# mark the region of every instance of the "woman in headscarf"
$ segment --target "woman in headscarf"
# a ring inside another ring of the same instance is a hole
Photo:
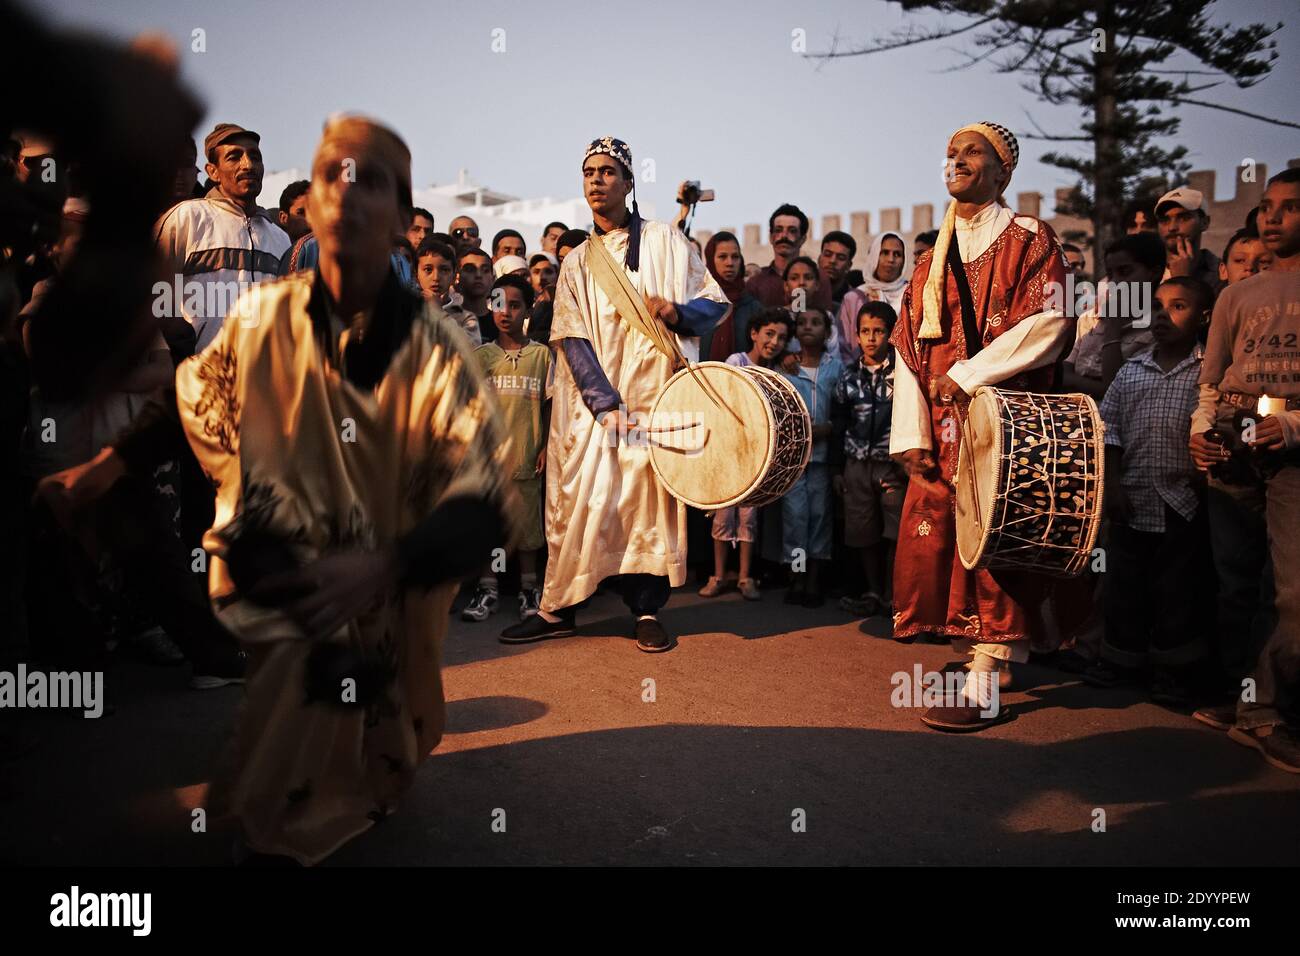
[[[838,314],[840,359],[846,366],[857,360],[860,354],[857,333],[858,314],[862,305],[869,301],[886,301],[893,307],[896,313],[900,311],[904,292],[908,283],[910,256],[907,245],[902,236],[894,231],[886,231],[875,236],[870,246],[864,272],[866,279],[862,285],[846,294]]]
[[[978,730],[1004,719],[1006,708],[984,707],[970,695],[983,692],[1014,661],[1027,661],[1031,630],[1037,628],[1046,579],[1018,572],[966,571],[957,553],[954,492],[958,447],[952,423],[955,403],[964,409],[978,388],[985,385],[1044,392],[1051,384],[1053,364],[1073,337],[1073,321],[1045,304],[1048,284],[1064,282],[1065,264],[1059,242],[1049,225],[1034,217],[1015,215],[1001,199],[1018,160],[1018,142],[1008,129],[989,122],[961,127],[949,140],[946,182],[951,198],[935,248],[921,257],[903,295],[900,317],[892,336],[897,358],[890,450],[911,476],[900,523],[895,573],[894,636],[899,639],[926,631],[951,637],[958,648],[971,652],[969,671],[984,677],[966,683],[966,694],[927,711],[922,720],[941,730]],[[965,340],[955,267],[963,269],[972,294],[978,343]]]
[[[750,347],[747,330],[749,319],[763,308],[762,304],[745,290],[745,265],[739,239],[732,233],[723,231],[715,234],[706,243],[704,257],[707,268],[722,289],[731,305],[730,310],[714,330],[701,338],[700,354],[703,359],[723,362],[734,352],[747,352]]]

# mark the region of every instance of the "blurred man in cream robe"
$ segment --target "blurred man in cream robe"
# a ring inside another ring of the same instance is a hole
[[[584,190],[594,221],[593,236],[565,257],[556,291],[550,342],[564,360],[557,361],[547,458],[546,524],[550,552],[539,614],[502,632],[502,643],[523,643],[574,634],[574,606],[590,596],[604,579],[613,579],[633,615],[638,648],[649,653],[669,650],[674,643],[656,618],[672,587],[684,584],[686,568],[686,509],[660,485],[650,464],[649,445],[628,428],[648,417],[653,401],[678,364],[616,309],[600,280],[599,242],[644,300],[650,315],[667,329],[688,361],[698,357],[698,337],[712,329],[726,313],[728,301],[683,233],[665,223],[642,220],[634,200],[629,211],[624,200],[634,189],[632,156],[625,142],[606,136],[588,145],[582,167]]]
[[[235,817],[250,851],[312,865],[389,813],[443,733],[441,646],[458,580],[497,544],[509,545],[518,516],[501,454],[509,447],[495,403],[478,371],[469,341],[453,320],[402,285],[389,263],[391,240],[410,214],[410,153],[395,133],[363,117],[343,116],[329,120],[313,163],[308,205],[321,247],[318,267],[251,290],[206,351],[179,366],[176,378],[177,406],[187,439],[217,487],[216,522],[203,541],[211,556],[210,593],[218,617],[248,653],[247,689],[225,770],[214,783],[210,803]]]

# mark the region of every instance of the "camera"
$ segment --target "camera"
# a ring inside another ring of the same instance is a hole
[[[679,202],[685,205],[694,205],[699,202],[715,201],[715,191],[711,189],[702,190],[700,181],[685,181],[682,186],[679,195]]]

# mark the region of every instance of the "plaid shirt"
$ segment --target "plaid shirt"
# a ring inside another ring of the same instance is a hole
[[[843,448],[845,457],[861,461],[869,460],[888,461],[894,385],[895,359],[892,347],[884,362],[874,369],[868,369],[861,358],[844,367],[834,390],[837,430],[843,430]]]
[[[1121,483],[1128,495],[1133,511],[1128,525],[1136,531],[1165,532],[1165,503],[1189,522],[1197,512],[1199,498],[1192,484],[1195,470],[1188,447],[1191,415],[1198,405],[1198,386],[1203,350],[1198,344],[1190,355],[1167,373],[1154,360],[1154,348],[1130,359],[1119,372],[1102,401],[1100,411],[1106,425],[1105,444],[1123,448]]]

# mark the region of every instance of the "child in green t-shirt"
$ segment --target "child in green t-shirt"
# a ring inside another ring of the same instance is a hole
[[[527,513],[526,531],[517,548],[521,571],[520,619],[537,614],[540,596],[537,579],[538,553],[545,543],[542,519],[545,459],[549,411],[548,400],[551,357],[549,348],[526,337],[524,323],[532,308],[534,293],[527,279],[511,274],[496,279],[488,298],[497,334],[496,341],[481,346],[474,352],[489,383],[496,394],[511,446],[510,465],[512,476]],[[476,592],[462,614],[464,620],[483,621],[499,607],[499,590],[495,570],[489,567],[480,578]]]

